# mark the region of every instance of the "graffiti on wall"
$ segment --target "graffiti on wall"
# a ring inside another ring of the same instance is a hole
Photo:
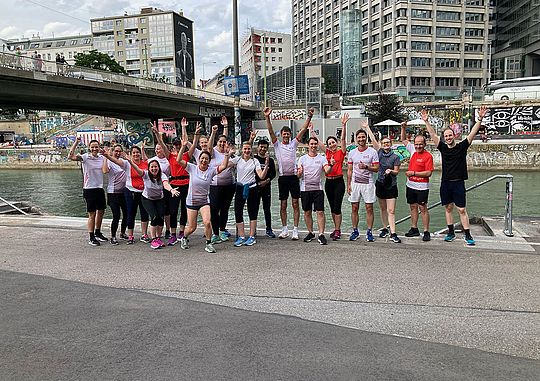
[[[133,120],[129,121],[125,121],[126,136],[127,140],[129,146],[134,145],[142,146],[143,141],[146,147],[153,147],[154,143],[153,135],[151,129],[150,125],[150,121],[146,120]]]
[[[484,119],[482,125],[486,126],[489,134],[540,134],[540,106],[517,106],[515,107],[501,107],[491,108]]]
[[[284,109],[282,110],[273,110],[271,115],[271,119],[274,120],[293,120],[306,119],[307,115],[305,109]]]

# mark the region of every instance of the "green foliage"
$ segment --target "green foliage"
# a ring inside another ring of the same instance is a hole
[[[398,96],[394,94],[385,94],[379,91],[378,100],[366,105],[366,113],[370,119],[372,125],[388,119],[393,120],[397,122],[401,122],[406,120],[405,110]]]
[[[92,50],[86,54],[80,53],[75,56],[75,65],[78,66],[107,71],[123,74],[128,74],[125,70],[119,63],[109,56],[96,50]]]

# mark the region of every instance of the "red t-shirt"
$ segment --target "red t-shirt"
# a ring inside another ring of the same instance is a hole
[[[423,151],[422,153],[414,152],[409,162],[408,170],[416,172],[433,171],[434,167],[432,154],[427,151]],[[411,182],[420,183],[429,183],[429,178],[425,177],[420,177],[412,176],[407,179]]]
[[[335,163],[331,170],[326,176],[328,177],[332,177],[343,176],[343,164],[345,156],[345,153],[340,149],[339,149],[334,152],[328,149],[326,149],[326,156],[329,163],[332,158],[335,160]]]
[[[177,153],[171,152],[168,158],[169,163],[171,172],[171,178],[176,177],[184,177],[181,179],[176,179],[170,180],[170,184],[178,186],[185,185],[189,184],[189,174],[177,161]],[[181,158],[185,161],[188,162],[190,158],[189,154],[186,151]]]
[[[144,182],[142,178],[129,163],[130,162],[124,161],[129,168],[129,172],[127,172],[126,186],[129,190],[134,191],[144,191]],[[143,160],[136,165],[143,171],[148,169],[148,162]]]

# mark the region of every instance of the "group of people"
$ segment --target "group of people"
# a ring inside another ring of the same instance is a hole
[[[89,245],[99,246],[102,241],[118,245],[117,233],[130,244],[134,243],[135,218],[139,210],[141,225],[141,241],[149,243],[152,250],[180,243],[182,250],[190,247],[189,237],[197,230],[197,219],[200,214],[204,227],[205,251],[215,252],[215,244],[232,240],[232,235],[226,228],[233,197],[236,228],[235,247],[255,245],[257,241],[257,224],[260,204],[262,200],[267,237],[275,238],[271,215],[271,184],[276,175],[275,161],[268,154],[269,142],[263,138],[258,141],[256,155],[251,152],[256,132],[251,133],[250,139],[242,144],[236,156],[236,148],[228,138],[228,120],[222,116],[223,134],[217,136],[218,126],[212,126],[210,136],[201,135],[202,127],[198,122],[192,142],[188,142],[186,118],[181,120],[182,138],[174,138],[169,148],[154,125],[153,130],[156,139],[155,156],[147,159],[144,147],[132,146],[128,155],[118,143],[109,149],[101,148],[98,141],[90,141],[88,154],[76,155],[75,150],[80,142],[78,137],[69,154],[69,159],[81,161],[84,178],[83,192],[88,214]],[[395,209],[398,192],[397,178],[401,164],[399,157],[392,151],[392,141],[386,136],[378,142],[366,121],[355,133],[356,147],[347,153],[346,143],[348,114],[343,114],[341,138],[329,136],[323,144],[312,128],[313,109],[308,110],[307,119],[294,138],[290,127],[284,126],[277,137],[271,122],[271,109],[267,107],[263,111],[277,163],[281,229],[277,236],[281,239],[299,240],[300,206],[308,233],[302,240],[309,242],[316,239],[322,245],[329,243],[326,237],[325,194],[331,211],[333,230],[329,237],[333,240],[341,240],[342,204],[346,191],[352,208],[351,219],[353,228],[348,240],[359,240],[359,207],[362,199],[366,212],[366,241],[373,242],[374,204],[378,199],[383,227],[377,236],[401,243],[396,231]],[[453,209],[457,207],[464,232],[464,238],[468,245],[475,245],[469,229],[464,182],[467,178],[466,154],[488,109],[481,107],[478,120],[464,140],[458,143],[453,130],[445,129],[440,140],[430,123],[427,109],[420,113],[442,158],[441,201],[445,208],[448,232],[444,241],[455,240]],[[422,135],[415,136],[413,144],[406,139],[406,124],[402,124],[401,137],[411,155],[407,171],[406,198],[410,207],[412,224],[405,237],[422,236],[423,241],[430,241],[428,202],[430,177],[434,169],[432,156],[426,149],[426,138]],[[113,217],[110,240],[103,235],[101,226],[106,204],[110,206]],[[297,158],[297,147],[309,130],[307,154]],[[292,231],[288,226],[288,200],[290,196],[293,215]],[[246,204],[250,230],[246,233],[243,215]],[[108,173],[107,198],[103,189],[103,173]],[[420,215],[423,223],[423,235],[419,231],[418,222]],[[317,231],[314,227],[313,211],[316,217]],[[345,181],[344,168],[348,171]]]

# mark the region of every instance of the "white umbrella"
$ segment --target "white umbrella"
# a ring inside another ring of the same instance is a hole
[[[402,124],[400,123],[390,119],[388,119],[381,122],[374,124],[374,126],[387,126],[387,136],[389,136],[389,132],[390,126],[399,126]]]
[[[407,121],[407,125],[425,125],[425,121],[422,119],[413,119],[415,120]]]

